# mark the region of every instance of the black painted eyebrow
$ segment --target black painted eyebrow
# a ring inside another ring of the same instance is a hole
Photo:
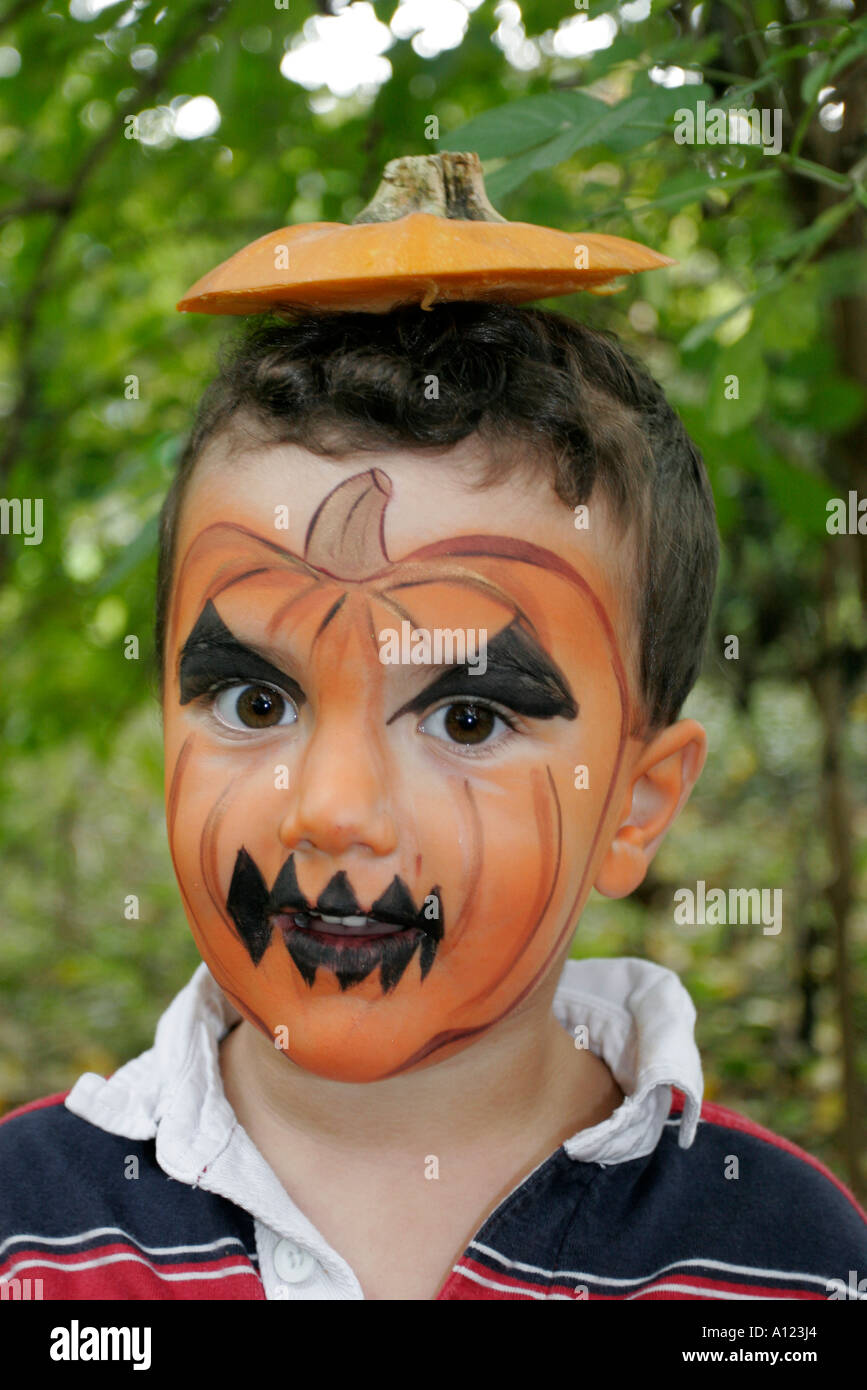
[[[561,716],[570,720],[576,718],[579,709],[564,675],[535,639],[515,621],[487,643],[487,667],[484,673],[471,672],[468,662],[451,666],[391,716],[388,723],[407,713],[423,713],[433,702],[452,696],[466,699],[472,696],[493,700],[527,717],[545,719]]]
[[[212,601],[208,600],[187,639],[181,653],[179,669],[180,704],[184,705],[209,691],[216,685],[234,678],[241,682],[261,681],[286,691],[296,703],[303,704],[305,697],[298,683],[286,673],[273,665],[259,653],[236,638],[221,619]]]

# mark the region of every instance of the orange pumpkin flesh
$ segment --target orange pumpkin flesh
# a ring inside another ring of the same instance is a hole
[[[493,300],[515,303],[604,286],[618,277],[675,262],[631,240],[602,234],[576,234],[502,219],[486,200],[477,156],[444,154],[391,161],[373,201],[351,225],[323,222],[284,227],[257,239],[197,281],[177,304],[178,311],[214,314],[251,314],[277,307],[289,311],[386,313],[401,305],[419,303],[425,308],[448,300]]]

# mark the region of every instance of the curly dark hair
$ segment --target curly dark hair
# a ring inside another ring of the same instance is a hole
[[[699,673],[715,585],[719,547],[713,499],[702,459],[656,380],[622,348],[614,335],[595,331],[564,315],[534,308],[475,302],[439,304],[427,312],[413,305],[384,315],[350,313],[309,316],[293,321],[279,311],[251,319],[219,349],[218,374],[206,390],[161,513],[155,646],[161,677],[179,517],[187,485],[207,440],[232,428],[235,415],[261,423],[267,442],[291,442],[335,458],[353,451],[408,447],[431,451],[432,469],[437,455],[474,433],[488,446],[490,463],[478,483],[482,487],[529,458],[568,507],[587,502],[597,484],[620,524],[635,530],[634,581],[644,728],[654,730],[673,722]]]

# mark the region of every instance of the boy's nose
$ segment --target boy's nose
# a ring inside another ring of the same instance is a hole
[[[314,735],[290,781],[289,804],[278,828],[279,839],[289,849],[308,844],[328,854],[339,854],[354,846],[364,846],[381,857],[392,853],[398,844],[397,825],[388,800],[392,778],[383,755],[359,729],[343,729],[343,737],[336,737],[333,726],[328,732],[321,730]]]

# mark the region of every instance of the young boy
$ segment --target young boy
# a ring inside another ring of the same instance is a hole
[[[0,1125],[0,1278],[42,1280],[45,1299],[828,1299],[867,1265],[866,1220],[846,1187],[805,1152],[703,1097],[691,999],[672,972],[639,959],[567,961],[571,939],[591,889],[616,898],[634,891],[701,772],[707,746],[701,725],[677,716],[698,672],[718,561],[713,505],[702,462],[658,386],[607,337],[545,311],[473,304],[255,322],[206,394],[162,517],[157,633],[163,688],[168,836],[183,903],[204,963],[159,1020],[154,1047],[107,1079],[88,1073],[67,1094],[28,1105]]]

